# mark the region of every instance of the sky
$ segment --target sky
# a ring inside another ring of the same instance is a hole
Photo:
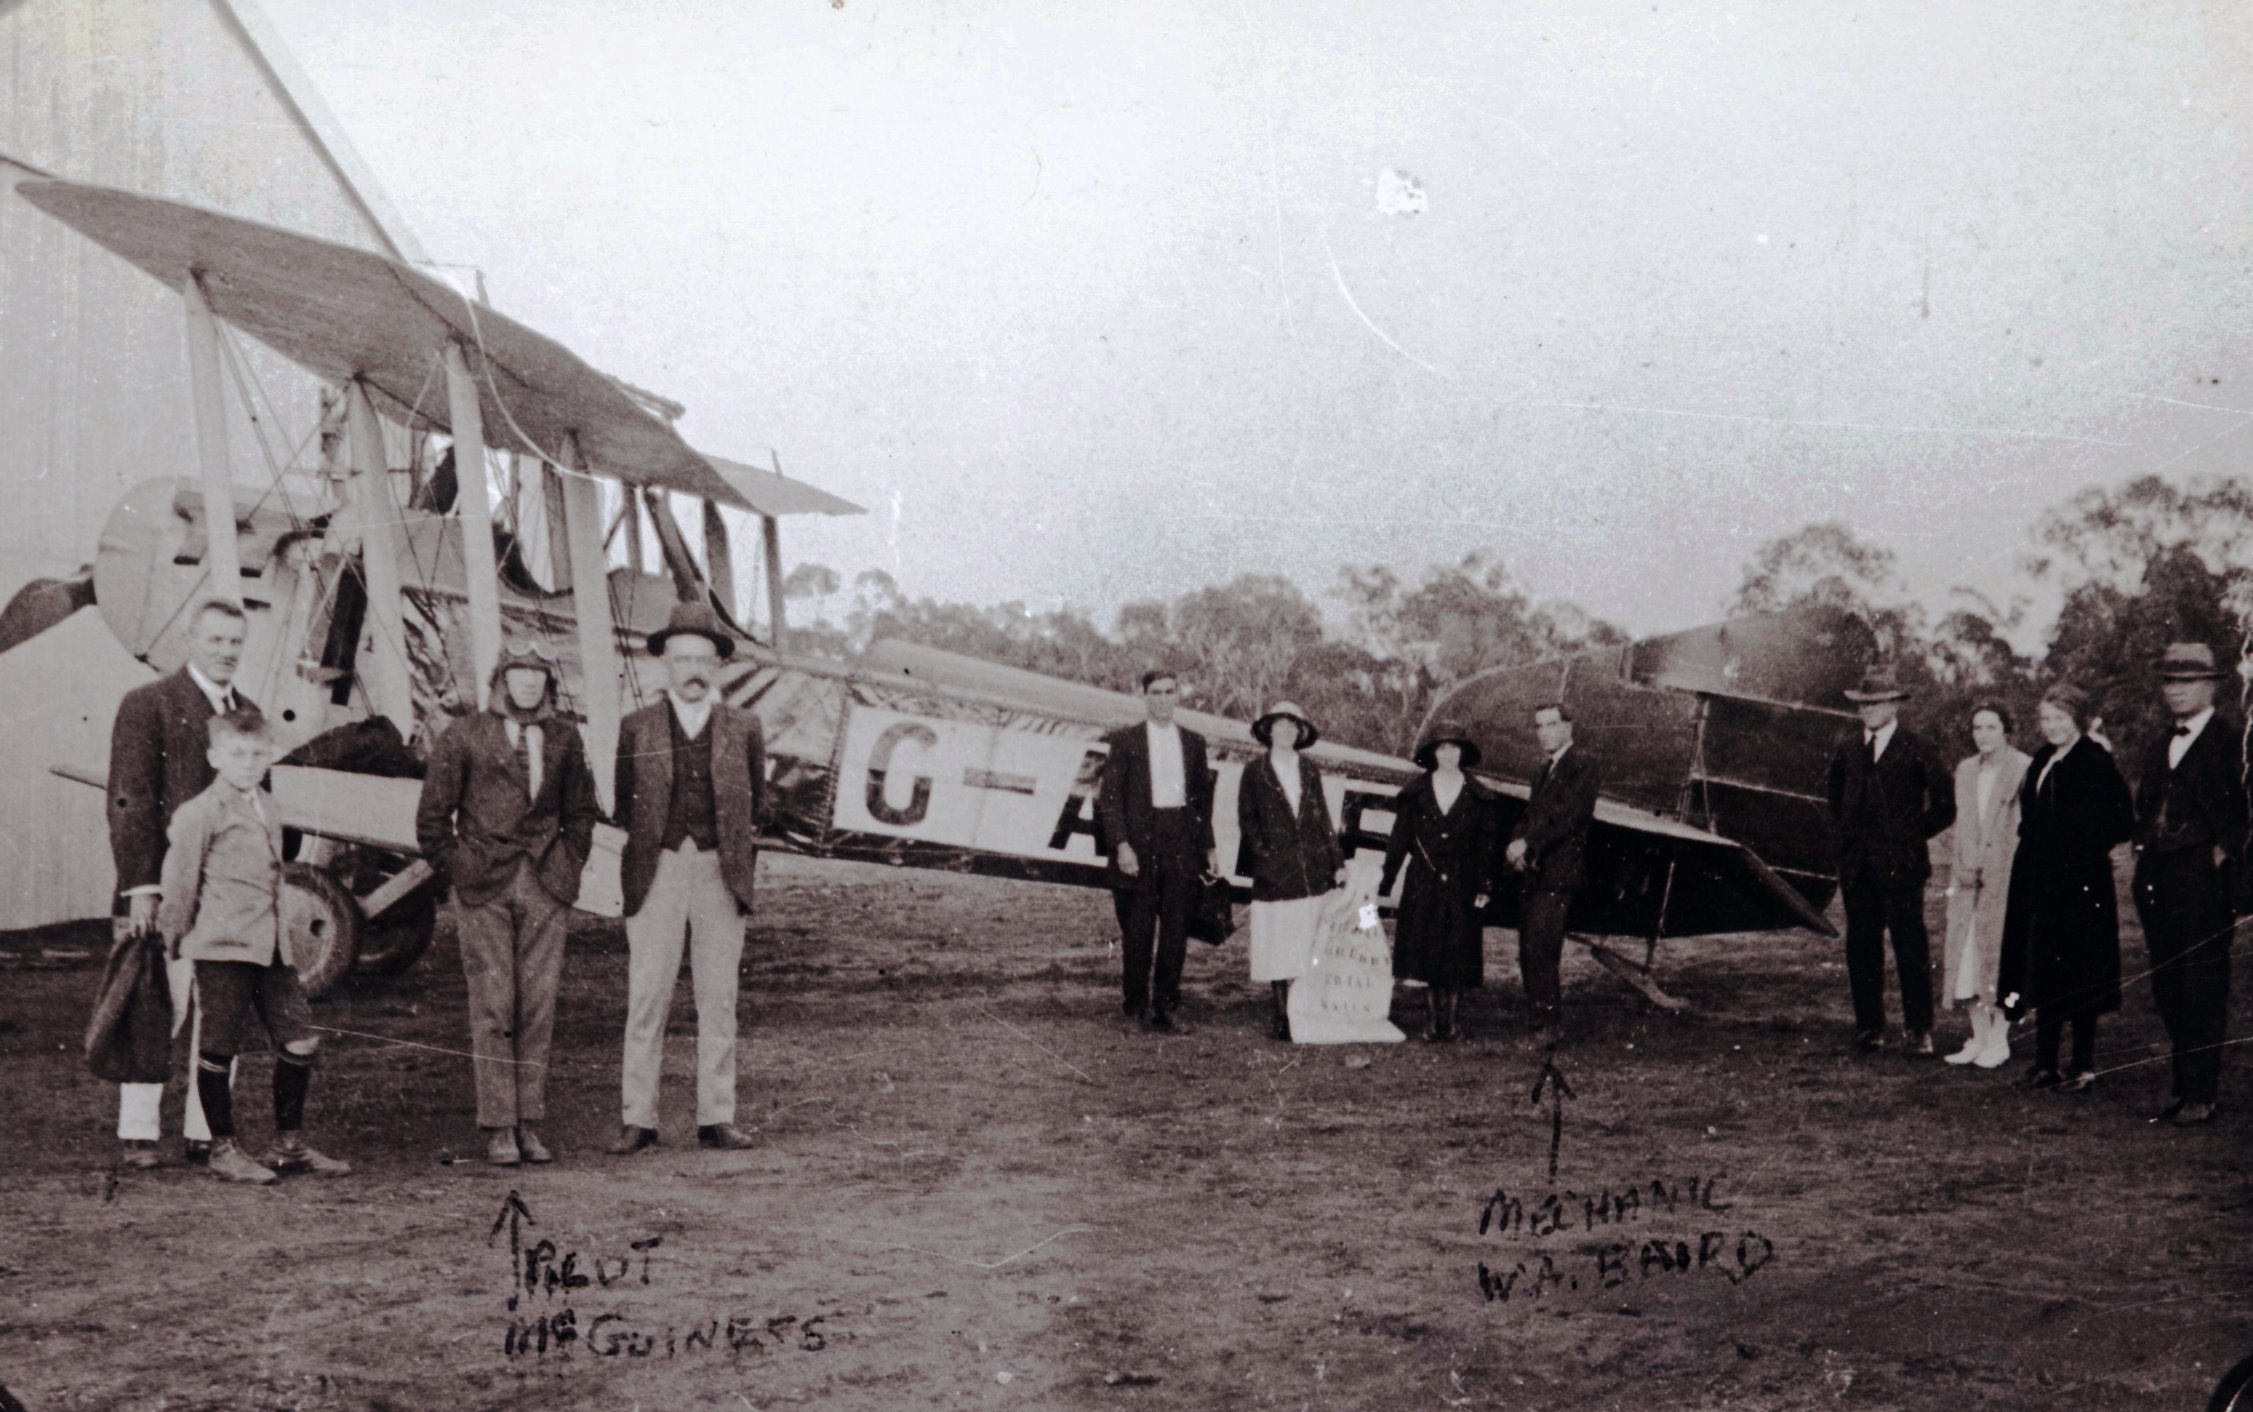
[[[1910,590],[1937,610],[1959,584],[2008,601],[2038,513],[2086,486],[2236,471],[2253,435],[2253,9],[2184,0],[1970,0],[1954,5],[1222,0],[1105,4],[1041,0],[263,0],[265,10],[433,259],[479,268],[495,304],[613,373],[688,405],[680,428],[700,449],[782,468],[871,508],[864,519],[786,524],[786,558],[890,570],[910,596],[1084,610],[1107,627],[1120,604],[1268,571],[1323,596],[1347,563],[1416,570],[1484,550],[1536,599],[1564,598],[1643,635],[1719,617],[1761,542],[1824,519],[1895,551]]]

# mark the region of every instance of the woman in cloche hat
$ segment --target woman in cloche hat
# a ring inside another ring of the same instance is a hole
[[[1457,1039],[1456,1010],[1461,989],[1483,985],[1483,910],[1491,893],[1497,846],[1495,823],[1497,795],[1464,771],[1480,760],[1479,748],[1459,722],[1435,721],[1413,753],[1426,773],[1403,788],[1394,801],[1394,817],[1379,891],[1387,894],[1404,866],[1406,877],[1396,919],[1393,967],[1395,978],[1425,982],[1430,1013],[1425,1038],[1442,1042]]]
[[[1300,753],[1317,739],[1317,730],[1302,709],[1287,700],[1272,704],[1250,727],[1253,735],[1268,751],[1245,766],[1238,793],[1239,850],[1236,873],[1253,879],[1250,918],[1250,978],[1270,982],[1273,1007],[1271,1035],[1278,1040],[1289,1040],[1288,985],[1309,971],[1324,895],[1346,880],[1344,860],[1316,767]]]

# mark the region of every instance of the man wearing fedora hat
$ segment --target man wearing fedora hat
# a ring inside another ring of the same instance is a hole
[[[2173,729],[2148,748],[2139,777],[2134,838],[2136,858],[2133,892],[2150,957],[2153,993],[2172,1045],[2172,1096],[2161,1118],[2186,1126],[2209,1122],[2214,1114],[2225,1029],[2234,918],[2233,885],[2242,863],[2249,823],[2237,732],[2215,715],[2216,682],[2224,675],[2206,643],[2175,643],[2167,648],[2155,668]]]
[[[1160,1033],[1177,1033],[1183,1026],[1174,1018],[1185,956],[1188,918],[1202,871],[1215,869],[1217,861],[1212,822],[1213,785],[1204,737],[1175,723],[1180,679],[1170,670],[1153,669],[1141,677],[1146,721],[1106,735],[1107,757],[1097,796],[1098,824],[1111,855],[1110,867],[1123,953],[1123,1012]]]
[[[737,645],[716,611],[706,603],[675,604],[666,627],[649,635],[649,650],[662,660],[668,682],[665,699],[626,717],[621,724],[615,785],[618,817],[626,832],[621,870],[630,957],[622,1070],[623,1130],[610,1152],[625,1156],[658,1142],[658,1095],[665,1031],[686,945],[697,1017],[697,1137],[701,1146],[733,1150],[752,1145],[735,1125],[737,1010],[745,918],[751,909],[765,790],[763,734],[756,715],[727,705],[718,695],[718,669]]]
[[[486,1133],[489,1162],[504,1166],[553,1160],[534,1125],[544,1120],[548,1062],[568,911],[576,899],[600,806],[577,727],[554,712],[557,659],[540,645],[517,640],[506,645],[491,678],[489,709],[457,719],[434,745],[417,809],[416,830],[423,855],[450,881],[455,899],[458,942],[468,986],[479,1127]]]
[[[1930,875],[1928,841],[1954,822],[1953,778],[1928,742],[1898,722],[1899,704],[1909,696],[1890,663],[1872,665],[1846,695],[1858,708],[1863,730],[1839,744],[1828,771],[1829,813],[1837,834],[1842,899],[1846,914],[1846,957],[1856,1025],[1855,1048],[1867,1052],[1883,1047],[1885,940],[1891,935],[1908,1052],[1930,1055],[1933,1008],[1929,938],[1924,916],[1925,885]]]

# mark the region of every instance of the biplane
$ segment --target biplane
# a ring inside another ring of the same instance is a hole
[[[183,296],[201,478],[148,481],[120,501],[103,532],[88,592],[54,584],[34,589],[30,614],[94,606],[130,653],[160,671],[183,661],[185,612],[200,597],[233,596],[250,618],[241,682],[296,747],[273,772],[272,792],[298,845],[287,871],[285,916],[308,988],[319,994],[354,968],[403,969],[429,944],[437,891],[413,839],[418,751],[454,711],[475,710],[504,639],[540,640],[563,662],[563,709],[583,723],[605,808],[619,719],[660,681],[643,644],[674,602],[702,598],[727,616],[745,640],[721,691],[763,722],[775,804],[771,843],[801,854],[1091,886],[1107,881],[1094,807],[1107,730],[1141,719],[1137,698],[899,642],[878,643],[852,663],[788,650],[776,523],[783,514],[858,510],[799,481],[697,452],[672,427],[679,410],[602,374],[563,346],[425,273],[379,255],[162,199],[58,180],[20,182],[18,195]],[[1748,697],[1667,678],[1633,649],[1620,662],[1538,667],[1544,675],[1474,679],[1456,695],[1500,746],[1526,733],[1507,718],[1535,688],[1563,687],[1599,731],[1596,677],[1694,702],[1658,713],[1690,722],[1696,749],[1669,762],[1681,779],[1670,793],[1636,773],[1600,803],[1593,844],[1599,873],[1574,927],[1645,938],[1785,926],[1830,931],[1809,877],[1775,870],[1724,825],[1749,822],[1724,802],[1738,775],[1710,768],[1766,747],[1730,734]],[[222,326],[255,338],[325,381],[317,464],[276,468],[267,486],[235,483],[217,355]],[[1323,742],[1313,749],[1348,855],[1384,847],[1391,795],[1416,772],[1407,759]],[[1259,750],[1244,722],[1183,711],[1182,721],[1211,740],[1221,859],[1233,859],[1236,782]],[[723,505],[752,510],[763,522],[768,631],[741,631]],[[616,916],[618,834],[600,829],[580,906]],[[1490,756],[1508,809],[1522,808],[1532,770],[1506,748]],[[704,554],[700,563],[670,509],[673,494],[702,502]],[[448,445],[427,473],[419,453],[402,472],[389,448],[422,436]],[[1773,703],[1808,733],[1835,732],[1834,714]],[[1647,972],[1598,947],[1607,964],[1664,1003]],[[644,571],[639,523],[653,525],[666,572]],[[1628,740],[1651,727],[1631,713],[1608,718]],[[1517,900],[1505,888],[1489,920],[1513,924]],[[79,761],[60,771],[100,785],[101,771]],[[1797,870],[1796,838],[1772,837]]]

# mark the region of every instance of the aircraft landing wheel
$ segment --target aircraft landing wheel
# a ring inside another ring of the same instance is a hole
[[[353,968],[360,942],[363,921],[353,895],[330,874],[308,863],[284,863],[280,899],[281,920],[297,975],[308,996],[318,999],[336,987]]]
[[[427,885],[414,894],[391,905],[380,916],[363,921],[356,968],[365,973],[386,975],[400,973],[411,967],[431,946],[436,928],[438,908],[435,886]]]

